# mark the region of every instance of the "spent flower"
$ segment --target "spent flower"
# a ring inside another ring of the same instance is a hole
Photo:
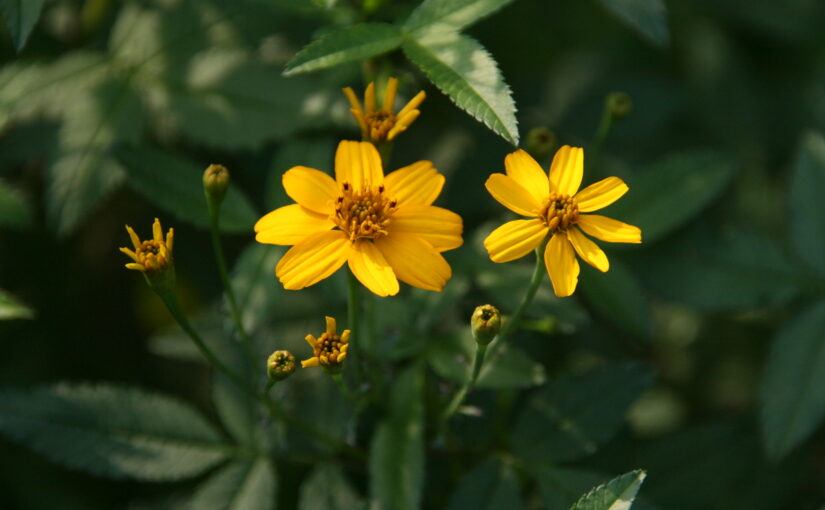
[[[329,371],[333,372],[337,372],[346,358],[349,347],[350,330],[344,330],[339,337],[337,333],[336,321],[333,317],[325,316],[326,324],[326,330],[317,338],[309,333],[305,338],[306,342],[313,348],[313,356],[301,362],[302,367],[315,367],[320,366]]]
[[[363,107],[352,88],[348,87],[343,89],[351,106],[351,113],[361,129],[363,140],[378,144],[393,141],[396,136],[407,129],[416,119],[420,114],[418,107],[426,97],[425,92],[421,91],[417,94],[397,113],[392,112],[396,96],[398,83],[397,78],[389,78],[384,94],[382,108],[377,110],[375,87],[374,82],[370,82],[365,91]]]
[[[270,355],[267,361],[267,374],[270,381],[280,381],[289,377],[296,369],[296,357],[287,350],[277,350]]]

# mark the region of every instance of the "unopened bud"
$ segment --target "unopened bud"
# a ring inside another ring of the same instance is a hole
[[[549,128],[541,126],[532,129],[528,132],[525,144],[525,148],[529,154],[538,160],[544,159],[552,153],[556,147],[557,143],[557,137]]]
[[[269,379],[274,382],[283,380],[289,377],[296,369],[296,359],[289,351],[283,350],[279,350],[272,353],[269,357],[267,363],[267,374]]]
[[[481,345],[488,345],[496,336],[499,332],[501,327],[501,318],[499,310],[490,304],[477,306],[471,317],[471,327],[473,335],[477,343]]]
[[[212,164],[203,172],[203,181],[204,191],[209,202],[213,204],[218,205],[222,202],[229,185],[230,175],[228,170],[224,166],[216,164]]]
[[[627,93],[621,92],[612,92],[606,98],[605,103],[605,107],[612,117],[616,119],[620,119],[628,116],[632,111],[633,105],[631,97]]]

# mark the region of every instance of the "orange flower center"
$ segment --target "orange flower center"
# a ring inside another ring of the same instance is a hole
[[[579,217],[579,212],[578,205],[573,197],[566,194],[561,194],[557,192],[551,192],[550,196],[542,211],[541,216],[551,232],[562,231],[566,231],[568,227],[576,224]]]
[[[337,199],[334,213],[330,219],[353,241],[364,238],[375,239],[386,235],[391,216],[397,205],[397,200],[388,198],[385,194],[385,189],[383,185],[364,190],[355,190],[346,181],[342,185],[342,193]]]
[[[383,111],[378,111],[366,115],[365,119],[370,139],[379,142],[385,142],[390,131],[394,126],[396,122],[396,117],[394,113]]]
[[[338,334],[329,335],[325,331],[317,341],[315,349],[314,355],[318,357],[319,361],[322,365],[331,365],[337,363],[341,354],[347,349],[343,348],[346,344]]]
[[[141,264],[148,270],[161,270],[168,267],[169,262],[165,254],[167,250],[161,246],[160,242],[153,240],[144,240],[136,251],[136,254]]]

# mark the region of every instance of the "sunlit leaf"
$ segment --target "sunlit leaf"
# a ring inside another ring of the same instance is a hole
[[[796,159],[790,189],[789,205],[791,214],[790,221],[790,229],[795,246],[800,256],[825,277],[825,218],[822,212],[820,191],[825,189],[825,138],[819,133],[807,132],[797,150]]]
[[[36,315],[32,309],[4,290],[0,289],[0,320],[23,319],[31,319]]]
[[[627,510],[631,508],[640,487],[646,476],[645,471],[637,470],[625,474],[595,488],[580,498],[577,503],[572,506],[570,510]]]
[[[461,0],[425,0],[413,12],[404,24],[404,29],[411,32],[457,31],[468,26],[493,13],[512,2],[512,0],[477,0],[473,1]]]
[[[325,34],[302,49],[287,65],[283,75],[291,75],[320,70],[349,62],[360,61],[388,52],[397,48],[402,44],[403,34],[401,30],[393,25],[381,23],[368,23],[338,29]]]
[[[274,508],[278,486],[276,475],[272,465],[268,459],[262,457],[255,459],[234,461],[211,476],[197,488],[187,508],[202,510],[269,510]]]
[[[31,31],[38,20],[45,0],[0,0],[0,13],[11,36],[16,50],[19,52],[25,45]]]
[[[663,0],[599,0],[602,5],[613,14],[654,44],[661,47],[668,46],[670,37],[667,22],[667,11]]]

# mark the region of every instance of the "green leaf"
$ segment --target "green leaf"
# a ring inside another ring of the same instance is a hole
[[[413,12],[404,24],[404,29],[418,36],[424,32],[452,32],[460,30],[486,17],[512,2],[512,0],[477,0],[473,1],[461,0],[425,0]]]
[[[532,359],[522,350],[512,344],[505,344],[499,348],[490,350],[476,385],[477,388],[523,388],[542,384],[546,380],[543,366]],[[472,366],[476,344],[468,328],[463,328],[457,332],[447,335],[432,344],[431,352],[428,358],[434,371],[440,376],[460,384],[466,381]]]
[[[511,442],[517,455],[527,461],[564,461],[576,459],[594,453],[599,445],[612,438],[624,422],[625,413],[629,407],[654,380],[648,369],[638,364],[618,364],[608,366],[603,369],[576,376],[568,376],[549,383],[530,400],[519,416],[511,436]]]
[[[352,510],[361,508],[363,502],[359,495],[354,491],[337,465],[328,463],[316,466],[301,487],[298,510],[315,510],[319,509],[330,510]]]
[[[115,479],[130,478],[154,481],[176,480],[196,476],[225,459],[231,448],[222,442],[212,426],[190,407],[172,398],[129,388],[104,385],[59,384],[30,390],[7,390],[0,392],[0,431],[53,461],[73,469]]]
[[[0,11],[10,34],[16,50],[21,51],[25,44],[31,31],[38,20],[45,0],[0,0]]]
[[[260,457],[252,460],[237,460],[228,465],[209,478],[198,487],[187,507],[193,510],[269,510],[275,507],[276,497],[278,487],[276,474],[269,460]]]
[[[517,510],[522,508],[519,483],[511,469],[495,460],[491,459],[484,462],[462,477],[457,488],[450,498],[448,510],[496,510],[500,509]]]
[[[176,216],[180,220],[189,222],[200,227],[209,228],[208,211],[202,183],[202,175],[206,165],[201,168],[176,156],[152,148],[129,146],[118,146],[114,152],[129,174],[131,186],[154,204]],[[251,234],[253,225],[259,216],[244,195],[235,186],[230,186],[221,208],[221,230],[227,232]]]
[[[629,510],[646,475],[644,471],[636,470],[620,476],[606,483],[595,488],[580,498],[577,503],[572,506],[571,510]]]
[[[427,75],[429,79],[459,107],[513,145],[518,145],[519,136],[515,114],[516,109],[508,86],[501,75],[494,59],[478,42],[466,36],[456,33],[433,34],[419,40],[411,39],[406,40],[402,47],[407,57]]]
[[[768,358],[761,390],[761,418],[764,448],[770,458],[779,460],[812,434],[825,418],[825,324],[825,301],[820,301],[783,325],[773,342]]]
[[[420,508],[423,485],[424,463],[424,441],[423,370],[419,365],[407,369],[397,377],[390,394],[388,416],[381,422],[371,443],[369,461],[369,475],[372,504],[370,508],[374,510],[411,510]]]
[[[797,152],[790,188],[789,206],[790,210],[790,227],[792,238],[799,255],[820,273],[825,278],[825,252],[822,248],[825,244],[825,215],[822,214],[820,190],[825,189],[825,138],[819,133],[809,132],[804,135]]]
[[[0,290],[0,320],[25,319],[30,319],[34,318],[35,314],[33,310],[13,296],[1,289]]]
[[[669,30],[667,24],[667,11],[663,0],[599,0],[604,7],[619,19],[638,32],[656,46],[665,47],[669,44]]]
[[[651,320],[650,303],[643,289],[633,273],[629,270],[615,258],[611,258],[609,272],[602,273],[588,266],[584,268],[581,274],[582,285],[581,289],[587,300],[599,314],[617,327],[633,337],[647,341],[651,340],[653,327]]]
[[[389,24],[381,23],[366,23],[338,29],[323,35],[302,49],[287,65],[283,74],[287,76],[324,69],[350,62],[361,61],[389,52],[399,47],[403,40],[403,33],[399,28]]]
[[[33,221],[31,208],[29,203],[23,195],[2,180],[0,180],[0,227],[7,227],[19,229],[23,229],[31,227]]]
[[[627,179],[630,190],[626,196],[606,210],[605,215],[639,227],[642,231],[643,243],[650,244],[666,236],[692,219],[721,194],[732,178],[734,170],[729,161],[717,153],[705,151],[695,151],[668,156]]]

